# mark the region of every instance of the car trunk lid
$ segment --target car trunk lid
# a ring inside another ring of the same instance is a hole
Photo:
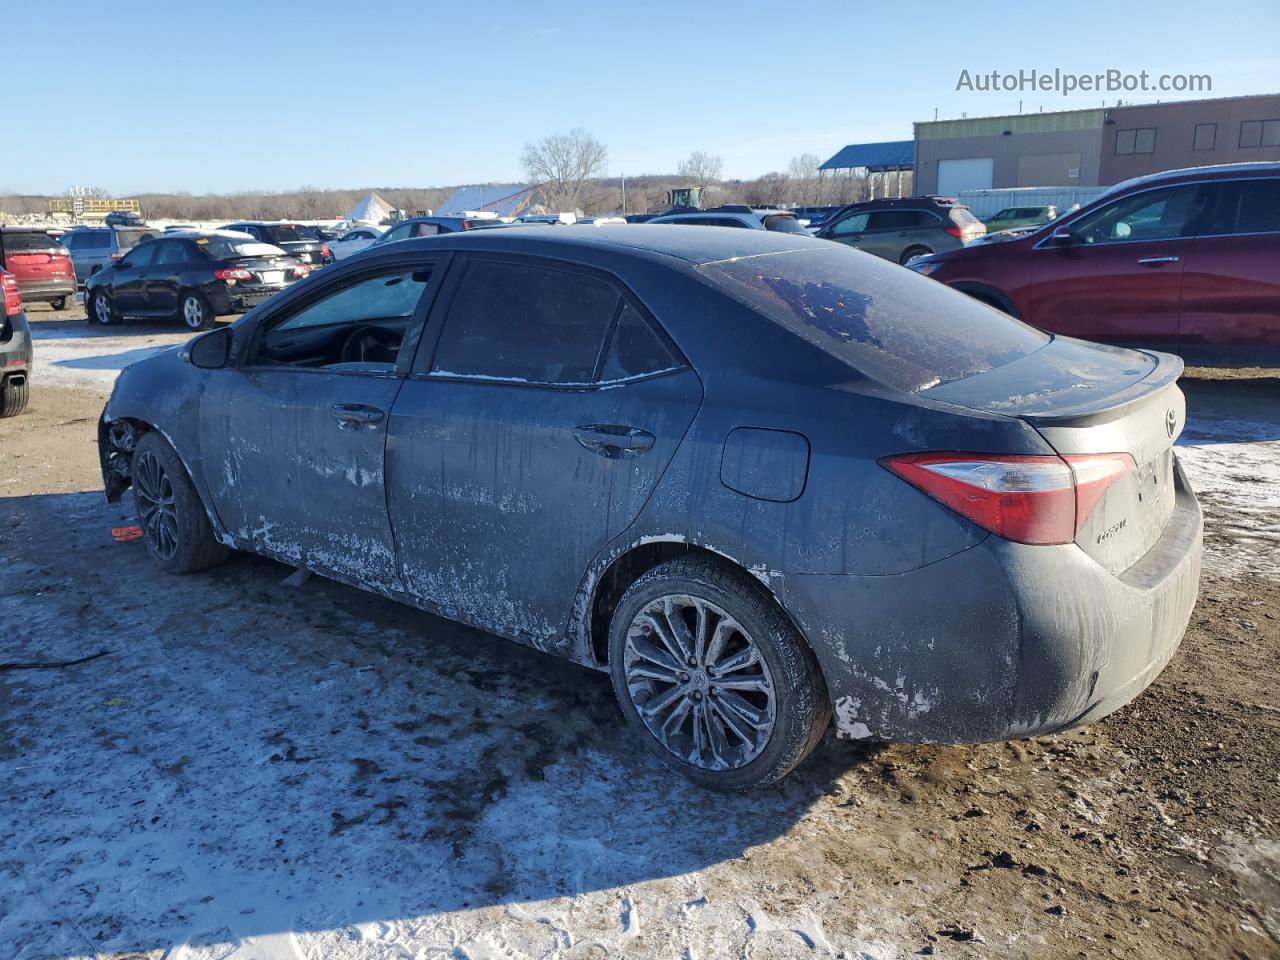
[[[1127,454],[1133,465],[1109,484],[1077,530],[1076,544],[1110,573],[1121,573],[1146,554],[1162,534],[1174,510],[1174,443],[1185,423],[1185,400],[1176,383],[1183,361],[1171,355],[1118,349],[1060,337],[1040,350],[988,372],[927,390],[928,399],[1022,419],[1036,429],[1057,453],[1072,463],[1080,483],[1090,455]]]

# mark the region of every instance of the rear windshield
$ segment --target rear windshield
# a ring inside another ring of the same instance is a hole
[[[763,220],[767,229],[778,232],[807,234],[808,232],[793,215],[770,215]]]
[[[1051,338],[1027,325],[925,277],[842,247],[782,253],[709,263],[699,268],[707,277],[735,297],[823,351],[843,361],[866,376],[895,389],[915,392],[994,369],[1038,350]]]
[[[198,249],[214,260],[222,260],[260,256],[283,256],[284,251],[273,245],[250,239],[241,240],[223,237],[199,237],[194,241]]]
[[[132,248],[144,240],[153,238],[155,234],[148,231],[138,231],[116,230],[116,236],[119,250],[127,250]]]
[[[43,233],[34,232],[32,233],[4,233],[2,241],[5,253],[12,254],[53,251],[64,245],[62,240]]]
[[[262,233],[275,243],[304,242],[315,239],[302,232],[306,229],[292,225],[268,225],[260,228]]]
[[[300,226],[294,228],[302,238],[315,241],[321,241],[323,238],[318,227],[312,226]]]
[[[951,208],[951,221],[962,226],[979,223],[980,222],[967,207],[955,207]]]

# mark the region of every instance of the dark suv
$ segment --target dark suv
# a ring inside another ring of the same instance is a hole
[[[817,233],[818,237],[847,245],[904,265],[916,257],[958,248],[986,234],[986,226],[971,213],[968,207],[951,198],[932,196],[873,200],[850,205],[828,219]]]
[[[250,221],[224,225],[223,230],[247,233],[259,241],[276,246],[315,269],[333,262],[334,258],[328,246],[313,228],[293,223],[273,223]]]

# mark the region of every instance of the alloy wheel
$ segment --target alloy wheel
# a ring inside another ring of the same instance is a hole
[[[112,318],[111,307],[103,294],[98,294],[94,299],[94,311],[95,317],[100,324],[105,325],[110,325]]]
[[[183,318],[187,326],[197,330],[202,328],[204,321],[204,308],[198,297],[188,296],[183,302]]]
[[[737,621],[720,607],[700,597],[674,593],[654,599],[632,619],[626,638],[623,667],[629,696],[650,733],[673,755],[704,770],[724,770],[742,767],[754,760],[768,745],[776,720],[775,689],[770,672],[755,641]]]
[[[178,524],[173,486],[165,468],[153,453],[143,450],[138,457],[134,470],[133,482],[137,496],[139,517],[144,534],[153,551],[163,560],[170,560],[177,551]]]

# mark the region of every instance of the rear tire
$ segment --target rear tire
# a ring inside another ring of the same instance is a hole
[[[637,579],[622,596],[612,616],[609,640],[610,671],[616,696],[632,730],[663,763],[702,786],[717,790],[742,791],[780,781],[814,749],[830,723],[831,709],[816,658],[799,633],[757,583],[735,570],[707,558],[683,557],[664,562]],[[668,642],[677,631],[682,638]]]
[[[162,435],[153,430],[143,435],[133,453],[131,473],[138,519],[148,551],[163,571],[173,574],[185,574],[208,568],[223,561],[231,551],[216,540],[204,506],[179,457]]]
[[[119,324],[121,319],[110,299],[101,291],[92,293],[87,306],[87,315],[91,321],[100,325],[106,326]]]
[[[11,377],[0,389],[0,418],[7,418],[16,416],[24,411],[29,401],[29,382],[25,375],[18,377]]]
[[[906,265],[913,259],[917,257],[931,255],[934,251],[927,247],[918,245],[910,247],[903,252],[899,259],[900,265]]]
[[[214,322],[213,312],[205,298],[200,294],[193,291],[186,291],[180,297],[178,307],[178,316],[189,330],[196,331],[202,331],[210,329]]]

